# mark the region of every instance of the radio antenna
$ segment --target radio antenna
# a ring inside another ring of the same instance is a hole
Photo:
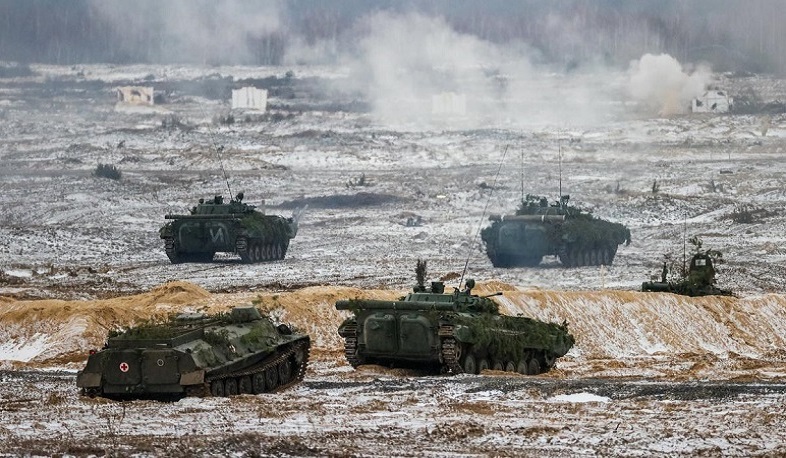
[[[687,278],[686,255],[686,239],[687,223],[687,219],[684,215],[683,226],[683,245],[682,274],[683,278]]]
[[[490,189],[490,193],[486,203],[476,232],[472,239],[473,240],[477,239],[482,227],[487,210],[497,182],[508,151],[509,145],[506,145],[496,173],[493,185]],[[472,243],[469,243],[468,252],[459,282],[459,289],[460,291],[468,266],[469,259],[471,255]]]
[[[562,164],[561,141],[561,135],[558,135],[558,155],[559,159],[558,159],[559,181],[559,190],[558,197],[561,201],[562,197]]]
[[[520,147],[520,194],[521,200],[523,203],[524,199],[524,154],[523,147]]]
[[[210,138],[216,155],[218,159],[219,165],[226,185],[229,193],[230,200],[234,199],[227,173],[223,164],[222,153],[224,150],[224,145],[219,145],[217,141],[216,142],[216,137],[210,124],[208,124],[208,134]],[[207,113],[205,112],[204,107],[200,106],[200,110],[201,109],[204,116],[207,117]]]
[[[229,192],[229,196],[230,200],[234,199],[226,171],[223,165],[223,161],[221,155],[224,149],[224,145],[216,146],[214,141],[214,146],[221,170],[227,187]]]

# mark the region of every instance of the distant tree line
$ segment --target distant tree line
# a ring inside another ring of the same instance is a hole
[[[514,2],[503,0],[433,0],[428,2],[384,0],[291,0],[282,2],[280,27],[263,34],[249,33],[242,44],[252,52],[240,57],[230,54],[223,58],[182,55],[177,58],[183,62],[222,64],[236,63],[274,65],[282,63],[288,46],[296,40],[309,44],[325,41],[340,49],[351,46],[364,31],[357,20],[378,10],[404,13],[415,11],[442,18],[456,30],[494,43],[526,43],[546,62],[570,66],[600,59],[606,63],[624,65],[646,53],[669,53],[683,62],[707,61],[717,70],[744,70],[758,72],[786,73],[786,13],[782,0],[524,0]],[[0,3],[0,60],[68,64],[97,62],[116,63],[163,63],[168,32],[151,11],[135,11],[135,2],[115,0],[5,0]],[[143,15],[151,23],[137,33],[118,33],[123,24],[114,23],[98,12],[92,2],[108,2],[130,14]],[[221,34],[222,30],[203,30],[204,34]]]

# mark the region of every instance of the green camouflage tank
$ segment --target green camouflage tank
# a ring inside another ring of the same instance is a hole
[[[104,348],[90,354],[86,366],[77,376],[77,385],[84,395],[114,398],[176,398],[184,396],[229,396],[246,393],[259,393],[277,391],[302,380],[306,368],[310,345],[309,336],[291,331],[290,327],[283,324],[276,326],[254,306],[233,308],[230,313],[214,315],[184,314],[163,323],[140,325],[110,336]]]
[[[443,282],[432,282],[430,288],[425,288],[421,282],[405,297],[397,301],[351,299],[338,301],[335,308],[354,312],[339,326],[338,333],[344,339],[345,357],[353,367],[371,363],[391,366],[424,368],[435,372],[476,374],[485,369],[494,369],[533,375],[548,371],[554,366],[556,359],[566,354],[574,343],[574,337],[568,333],[567,324],[548,323],[530,318],[500,315],[497,304],[488,297],[470,294],[475,282],[468,278],[465,290],[445,294]]]
[[[569,196],[563,196],[558,203],[550,205],[545,197],[528,195],[514,215],[491,215],[492,224],[481,231],[481,237],[485,245],[487,254],[495,267],[537,266],[544,256],[551,255],[558,256],[562,266],[569,267],[611,265],[616,254],[618,246],[623,243],[629,244],[631,240],[630,231],[624,225],[603,220],[568,204]]]
[[[160,238],[164,240],[166,254],[172,263],[191,262],[210,262],[218,251],[238,254],[243,262],[252,263],[283,259],[287,251],[290,239],[296,237],[301,210],[290,218],[265,214],[254,206],[242,203],[243,193],[239,193],[236,198],[226,203],[221,195],[207,201],[201,199],[188,215],[171,214],[165,215],[165,219],[172,220],[160,228]]]

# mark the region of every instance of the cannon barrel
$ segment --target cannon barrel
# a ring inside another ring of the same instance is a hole
[[[179,214],[168,214],[163,217],[166,219],[170,219],[174,220],[179,219],[238,219],[242,218],[247,215],[242,214],[232,213],[228,213],[226,214],[195,214],[191,215]]]
[[[500,221],[507,221],[530,222],[562,222],[566,220],[566,215],[551,215],[546,214],[542,215],[504,215],[500,216]]]
[[[657,282],[642,282],[642,292],[670,292],[672,288],[669,283]]]
[[[358,308],[369,310],[425,310],[448,311],[453,311],[457,309],[453,302],[408,301],[395,301],[373,300],[341,300],[336,302],[336,310],[352,310]]]

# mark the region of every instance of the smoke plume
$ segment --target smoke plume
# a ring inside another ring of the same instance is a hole
[[[683,113],[687,111],[693,98],[701,96],[710,80],[711,70],[705,66],[700,66],[691,72],[685,71],[680,63],[670,55],[664,54],[657,55],[645,54],[641,59],[631,62],[629,71],[628,90],[633,99],[640,102],[646,107],[662,115],[667,115]]]
[[[341,58],[351,69],[353,88],[361,88],[372,105],[375,116],[381,122],[436,127],[476,127],[485,125],[524,126],[548,124],[592,124],[605,121],[610,113],[608,106],[616,89],[616,79],[607,68],[600,66],[587,66],[569,71],[537,64],[537,54],[525,43],[517,42],[501,45],[482,40],[473,35],[459,33],[442,19],[417,13],[398,13],[378,12],[366,17],[355,25],[354,33],[362,36],[351,49],[345,50]],[[291,61],[307,61],[312,52],[295,53],[303,48],[292,48],[287,58]]]

